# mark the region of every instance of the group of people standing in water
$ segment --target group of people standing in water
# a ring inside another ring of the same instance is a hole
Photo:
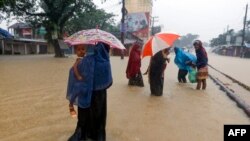
[[[94,141],[106,141],[106,132],[107,100],[107,89],[111,86],[113,82],[109,54],[110,46],[107,44],[99,42],[93,47],[87,47],[87,45],[77,45],[75,50],[78,58],[70,70],[69,74],[67,94],[66,97],[69,101],[69,111],[72,117],[77,117],[78,120],[74,134],[67,141],[85,141],[89,140]],[[195,60],[189,57],[183,57],[185,53],[184,54],[181,50],[175,49],[176,57],[181,57],[175,60],[175,62],[179,68],[178,78],[179,82],[187,83],[185,77],[188,71],[197,67],[197,89],[206,89],[206,79],[208,75],[208,71],[207,64],[208,60],[206,52],[202,45],[202,41],[196,40],[193,44],[195,48],[197,59]],[[170,49],[164,49],[151,57],[148,69],[144,74],[144,75],[148,74],[149,83],[150,85],[151,95],[160,96],[163,94],[164,78],[164,72],[170,60],[168,56],[170,53]],[[141,69],[141,51],[143,44],[139,42],[136,42],[131,49],[128,63],[126,71],[126,75],[129,80],[128,85],[144,87],[144,84]],[[77,113],[75,110],[73,105],[77,105]]]
[[[198,90],[202,88],[204,91],[206,88],[206,80],[208,76],[208,66],[207,68],[208,60],[207,53],[200,40],[196,40],[193,44],[196,53],[196,57],[190,53],[185,51],[181,48],[175,47],[174,50],[176,55],[174,61],[176,65],[177,65],[179,69],[177,78],[180,83],[187,83],[186,76],[188,73],[197,68],[196,79],[197,85],[196,89]],[[144,74],[148,74],[149,83],[150,85],[151,95],[160,96],[163,94],[164,78],[164,72],[168,63],[171,61],[168,57],[170,53],[170,47],[157,53],[151,57],[148,69]],[[126,72],[129,81],[128,85],[140,86],[140,87],[144,86],[140,68],[141,66],[141,54],[142,44],[136,42],[132,47],[130,54]]]
[[[169,49],[165,49],[157,53],[153,56],[151,57],[149,66],[147,70],[144,74],[144,75],[148,74],[149,77],[148,77],[150,85],[151,94],[159,96],[163,94],[164,75],[164,71],[167,65],[167,61],[168,62],[171,60],[168,58],[169,50]],[[130,52],[129,59],[126,72],[129,81],[128,85],[131,85],[143,87],[144,85],[141,70],[140,71],[141,63],[141,55],[142,43],[136,42],[132,47]]]

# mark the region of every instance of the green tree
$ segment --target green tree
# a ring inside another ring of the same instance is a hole
[[[227,34],[225,33],[221,34],[217,37],[215,38],[214,38],[210,41],[210,45],[213,47],[216,46],[223,45],[227,44],[226,39]]]
[[[25,21],[29,21],[34,24],[41,24],[45,25],[47,31],[47,35],[46,36],[48,40],[48,42],[52,44],[54,47],[55,53],[55,57],[63,57],[60,47],[58,43],[58,39],[62,39],[63,37],[63,30],[66,23],[69,19],[77,13],[84,12],[88,11],[93,8],[94,4],[93,4],[92,0],[4,0],[3,2],[3,6],[0,10],[1,11],[7,14],[7,18],[9,18],[13,16],[17,17],[19,19],[24,19]]]
[[[73,18],[72,18],[66,22],[65,28],[65,32],[66,31],[71,34],[81,30],[93,28],[96,28],[97,26],[101,29],[109,32],[113,32],[116,31],[117,27],[115,26],[114,19],[113,20],[114,15],[109,13],[107,13],[102,9],[93,8],[86,12],[77,12]]]
[[[225,45],[227,44],[226,39],[226,38],[229,34],[230,38],[230,43],[231,45],[235,45],[236,43],[236,39],[238,36],[242,36],[242,30],[240,30],[236,32],[235,31],[234,29],[230,29],[227,33],[220,34],[220,35],[215,38],[214,38],[210,41],[210,45],[213,47],[218,46]],[[246,42],[250,36],[249,34],[248,36],[248,30],[246,30]]]
[[[175,42],[175,46],[183,47],[187,47],[190,48],[194,45],[192,45],[194,40],[198,38],[199,36],[199,35],[188,33],[187,35],[181,36],[181,38]]]

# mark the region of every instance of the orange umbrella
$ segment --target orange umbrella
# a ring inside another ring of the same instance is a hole
[[[150,37],[150,38],[145,44],[142,51],[142,57],[148,56],[152,56],[156,54],[158,52],[164,49],[171,47],[176,40],[180,37],[180,35],[171,33],[159,33],[154,36]]]

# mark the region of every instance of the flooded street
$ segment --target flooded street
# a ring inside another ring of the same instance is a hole
[[[209,64],[210,64],[217,69],[232,77],[241,82],[249,86],[250,86],[250,80],[248,76],[249,76],[250,70],[250,59],[235,57],[226,56],[222,56],[210,53],[209,56]]]
[[[195,91],[196,84],[181,84],[177,83],[177,68],[173,61],[175,56],[172,56],[171,61],[165,72],[164,93],[162,97],[158,97],[150,96],[150,90],[147,81],[147,76],[144,76],[145,88],[131,87],[127,85],[128,81],[125,74],[127,63],[127,57],[123,60],[118,57],[112,57],[111,59],[114,83],[108,91],[107,141],[181,141],[185,140],[204,141],[219,141],[223,140],[223,124],[250,124],[250,120],[244,112],[240,109],[208,78],[208,88],[204,91]],[[65,141],[74,131],[77,119],[70,118],[68,108],[68,102],[65,98],[67,87],[68,71],[74,62],[74,58],[69,58],[57,59],[47,55],[37,56],[0,56],[0,132],[0,141]],[[233,59],[227,58],[216,61],[210,56],[210,61],[220,69],[227,61],[232,62]],[[242,73],[233,73],[232,77],[241,80],[250,85],[249,79]],[[246,71],[250,69],[240,69],[236,62],[234,67],[228,65],[224,72],[231,75],[229,69],[248,72]],[[145,71],[148,65],[149,57],[142,60],[142,72]]]

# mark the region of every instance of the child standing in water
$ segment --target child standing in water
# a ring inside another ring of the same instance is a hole
[[[74,83],[78,83],[76,82],[81,81],[83,80],[83,76],[81,76],[78,70],[78,66],[81,61],[85,55],[86,53],[86,47],[83,45],[77,45],[76,47],[75,45],[75,50],[77,57],[76,61],[70,71],[74,70],[73,71],[73,72],[75,79],[76,79]],[[72,117],[76,117],[76,112],[73,105],[76,97],[77,97],[77,93],[73,92],[73,94],[71,95],[73,95],[69,100],[69,110]]]

